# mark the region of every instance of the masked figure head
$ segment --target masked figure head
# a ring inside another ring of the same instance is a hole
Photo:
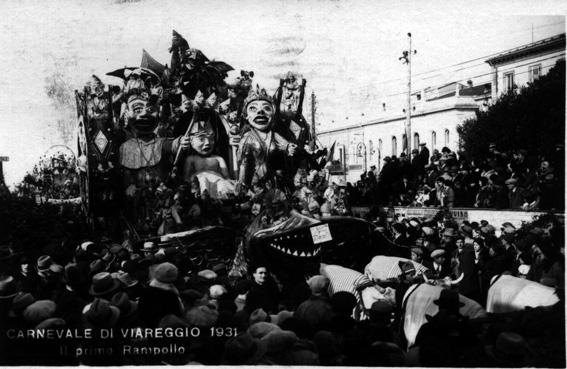
[[[193,123],[189,133],[190,134],[191,146],[196,153],[203,156],[207,156],[211,154],[214,150],[215,138],[215,133],[210,121],[209,117],[205,115],[197,114],[195,121]]]
[[[250,93],[245,101],[243,114],[249,125],[255,129],[262,132],[266,132],[270,130],[273,116],[275,111],[272,99],[267,95],[266,91],[262,89],[263,90],[257,91],[251,90]]]
[[[134,129],[137,136],[142,137],[152,136],[158,123],[158,113],[157,98],[154,96],[148,96],[145,94],[137,94],[133,95],[130,95],[127,100],[127,106],[126,117],[129,125]]]

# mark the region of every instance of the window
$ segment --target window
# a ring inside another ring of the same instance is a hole
[[[392,138],[392,156],[398,155],[397,154],[397,139],[394,135]]]
[[[445,147],[449,147],[450,137],[450,131],[447,129],[445,129],[445,141],[444,145]]]
[[[418,133],[414,133],[414,140],[413,144],[415,149],[417,149],[419,147],[420,141],[419,135]]]
[[[346,162],[344,146],[340,145],[338,149],[339,157],[338,159],[343,166],[347,163]]]
[[[370,157],[370,161],[372,161],[374,153],[374,149],[373,142],[374,141],[370,140],[369,139],[367,148],[369,157]]]
[[[406,152],[407,155],[407,138],[406,134],[403,134],[402,139],[402,152]]]
[[[432,151],[435,150],[436,146],[436,132],[434,131],[432,131],[431,136],[431,149]]]
[[[536,64],[538,65],[533,65],[529,67],[529,81],[532,82],[539,78],[541,75],[541,64]]]
[[[514,81],[514,72],[504,73],[504,81],[503,85],[505,90],[505,92],[509,92],[513,90],[515,88]]]

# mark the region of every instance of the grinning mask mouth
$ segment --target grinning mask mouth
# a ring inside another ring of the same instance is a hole
[[[298,245],[296,246],[286,243],[282,244],[278,243],[278,239],[273,240],[275,241],[268,244],[271,248],[289,256],[297,257],[302,258],[308,258],[319,257],[321,254],[321,247],[315,247],[317,246],[309,247],[302,247]],[[297,238],[298,234],[293,236],[284,236],[280,237],[280,240]]]

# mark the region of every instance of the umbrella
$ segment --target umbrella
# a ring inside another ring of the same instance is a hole
[[[150,77],[159,82],[160,78],[155,72],[148,68],[142,67],[125,67],[113,71],[105,74],[107,75],[117,77],[125,80],[127,79],[126,74],[127,71],[132,71],[138,69],[140,69],[142,73],[142,79],[145,79],[145,77]]]

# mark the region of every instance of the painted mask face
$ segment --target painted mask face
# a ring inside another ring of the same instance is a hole
[[[246,108],[247,119],[249,124],[254,128],[260,131],[265,132],[269,130],[272,118],[274,113],[274,109],[272,104],[266,101],[262,100],[256,100],[249,103]]]
[[[215,135],[210,123],[206,122],[195,122],[194,128],[190,134],[191,146],[198,154],[203,155],[208,155],[212,153],[214,146]]]
[[[127,108],[128,106],[127,116],[129,124],[131,124],[138,133],[145,134],[152,133],[157,126],[158,111],[157,104],[152,101],[154,99],[147,99],[140,95],[131,97],[128,101]]]

